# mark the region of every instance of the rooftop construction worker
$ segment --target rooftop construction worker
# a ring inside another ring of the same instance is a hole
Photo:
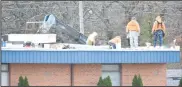
[[[86,43],[88,45],[95,45],[96,43],[96,36],[99,35],[95,32],[94,32],[88,36]]]
[[[140,33],[140,27],[138,23],[139,22],[137,22],[135,17],[132,17],[131,21],[127,24],[126,29],[127,34],[128,32],[128,36],[130,40],[130,47],[133,48],[133,47],[137,48],[138,46],[138,37]]]
[[[114,49],[116,49],[116,45],[122,44],[121,43],[121,37],[119,36],[114,37],[113,39],[109,40],[108,45],[109,43],[109,47],[110,46]]]
[[[156,47],[156,43],[158,39],[159,41],[160,48],[162,46],[163,42],[163,38],[165,35],[165,30],[166,28],[164,22],[162,22],[162,19],[159,15],[158,17],[157,15],[156,20],[153,25],[152,32],[152,33],[154,36],[154,47]]]

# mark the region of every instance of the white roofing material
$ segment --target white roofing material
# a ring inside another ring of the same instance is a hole
[[[114,49],[109,49],[109,46],[105,45],[107,46],[94,46],[82,45],[78,45],[74,47],[77,49],[65,49],[59,48],[55,49],[51,48],[16,48],[2,47],[2,50],[29,50],[44,51],[180,51],[179,47],[171,49],[172,48],[150,48],[150,49],[145,47],[141,47],[135,48],[131,49],[133,48],[128,48]],[[70,46],[72,46],[71,44]]]
[[[8,36],[8,41],[26,41],[24,42],[29,41],[30,41],[34,43],[56,43],[56,34],[7,34]]]

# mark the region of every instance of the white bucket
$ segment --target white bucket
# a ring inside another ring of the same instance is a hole
[[[44,48],[50,48],[50,44],[44,44]]]
[[[116,49],[121,49],[121,44],[119,43],[117,44],[116,45]]]

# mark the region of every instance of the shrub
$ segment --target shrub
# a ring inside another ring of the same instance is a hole
[[[137,79],[137,75],[135,75],[132,82],[132,86],[137,86],[137,82],[138,84]]]
[[[24,85],[24,80],[22,76],[19,77],[19,81],[18,85],[19,87],[23,87]]]
[[[24,82],[24,86],[29,86],[28,80],[26,76],[25,77]]]
[[[141,76],[139,74],[138,78],[139,86],[143,86],[143,84]]]
[[[133,87],[138,86],[143,86],[143,83],[140,75],[136,76],[138,75],[135,75],[132,82],[132,86],[135,86]]]
[[[23,79],[22,75],[21,77],[20,75],[19,80],[18,86],[20,87],[24,87],[29,86],[28,80],[26,76],[25,75],[25,79]]]
[[[147,15],[143,16],[140,20],[139,18],[138,21],[140,25],[141,30],[141,34],[139,38],[139,45],[141,46],[145,46],[146,44],[145,43],[147,42],[152,43],[153,41],[153,35],[151,34],[152,30],[153,22],[153,15]]]
[[[103,86],[103,81],[101,76],[99,79],[99,83],[98,81],[97,86]]]
[[[111,81],[110,76],[107,76],[107,77],[103,79],[104,86],[112,86],[112,82]]]
[[[112,86],[112,82],[111,81],[110,76],[105,77],[107,78],[102,79],[102,77],[99,78],[99,82],[98,82],[97,86]]]

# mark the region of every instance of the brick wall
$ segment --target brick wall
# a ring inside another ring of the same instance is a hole
[[[142,78],[143,82],[143,85],[146,86],[166,86],[166,64],[122,64],[122,69],[121,69],[122,74],[121,78],[122,78],[121,82],[122,80],[122,86],[131,86],[133,77],[134,77],[134,74],[140,74]]]
[[[18,82],[18,79],[20,75],[29,77],[28,78],[30,86],[53,86],[51,85],[58,86],[69,86],[71,85],[70,72],[70,65],[62,64],[10,64],[10,86],[17,86]],[[140,74],[142,77],[143,82],[144,86],[165,86],[166,84],[166,64],[122,64],[121,75],[121,82],[122,86],[131,86],[132,81],[134,74]],[[97,83],[102,73],[101,70],[101,64],[77,64],[73,66],[73,85],[76,86],[96,86]]]
[[[81,64],[77,65],[74,65],[74,86],[96,86],[98,81],[99,81],[99,77],[101,76],[101,65],[99,64]]]
[[[58,86],[69,86],[71,85],[70,78],[70,67],[69,65],[59,64],[10,64],[10,86],[17,86],[19,77],[20,75],[24,76],[28,76],[27,77],[29,81],[29,84],[32,86],[53,86],[51,85]]]
[[[29,84],[32,86],[71,86],[70,71],[70,65],[58,64],[10,64],[10,86],[17,86],[19,77],[20,75],[24,76],[28,76],[27,77],[29,81]],[[73,70],[74,78],[73,76],[74,86],[96,86],[97,82],[98,82],[99,78],[101,75],[101,65],[97,64],[82,64],[78,65],[74,65]]]

